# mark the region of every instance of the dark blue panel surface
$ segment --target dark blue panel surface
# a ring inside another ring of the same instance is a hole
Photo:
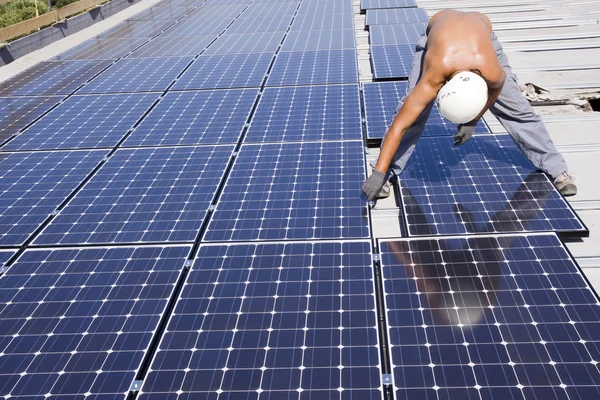
[[[356,50],[343,50],[292,52],[280,52],[277,56],[272,70],[267,81],[267,86],[303,85],[318,84],[351,83],[358,82],[358,70]]]
[[[388,45],[371,46],[371,63],[373,71],[373,79],[404,78],[408,78],[412,66],[414,54],[414,45],[404,44]]]
[[[239,18],[227,29],[226,34],[232,34],[253,33],[260,32],[275,32],[286,31],[292,20],[292,15],[277,15],[271,16],[263,15],[253,17]]]
[[[385,9],[400,8],[417,7],[415,0],[361,0],[361,10],[372,9]]]
[[[395,116],[399,103],[405,95],[408,82],[403,81],[401,82],[387,82],[369,83],[363,84],[363,96],[364,102],[367,133],[367,139],[382,139]],[[423,137],[434,136],[450,136],[456,134],[458,130],[457,126],[442,118],[435,104],[423,132]],[[475,134],[484,134],[491,133],[485,122],[481,121],[476,126]]]
[[[80,45],[62,53],[53,59],[60,60],[100,59],[111,60],[115,60],[124,56],[143,44],[149,40],[149,38],[141,37],[143,38],[109,39],[96,38],[87,40]]]
[[[207,49],[204,54],[220,54],[243,53],[254,53],[275,52],[279,46],[284,36],[285,32],[256,32],[258,33],[235,34],[228,35],[228,34],[222,36]]]
[[[414,45],[426,28],[427,24],[423,23],[416,23],[414,24],[401,24],[379,25],[374,25],[369,28],[370,42],[371,46],[383,45],[406,44]]]
[[[600,398],[600,373],[597,366],[600,355],[600,309],[598,299],[555,234],[538,235],[478,236],[443,239],[387,240],[381,242],[385,298],[396,398],[415,399],[575,399],[582,400]]]
[[[170,242],[193,241],[197,235],[233,150],[232,146],[215,147],[190,147],[170,148],[166,147],[129,150],[119,150],[103,165],[51,223],[35,238],[35,243],[44,245],[55,244]]]
[[[84,180],[87,175],[91,172],[106,155],[107,151],[74,151],[68,152],[0,153],[0,213],[0,245],[20,245],[27,239]]]
[[[545,174],[537,171],[508,135],[486,135],[473,138],[463,146],[453,147],[453,138],[422,138],[400,177],[402,197],[409,234],[415,236],[495,232],[556,231],[565,233],[586,231],[585,227]]]
[[[297,15],[292,24],[290,29],[291,31],[304,30],[312,31],[334,29],[354,29],[353,13],[327,14],[317,14],[303,14]]]
[[[113,248],[26,250],[0,279],[0,351],[2,355],[0,365],[0,397],[16,399],[84,399],[124,399],[146,352],[191,248],[187,247]]]
[[[191,57],[173,57],[171,58],[152,58],[130,59],[123,59],[117,62],[80,90],[77,94],[88,93],[106,93],[129,92],[158,91],[164,91],[186,67],[193,58]]]
[[[111,61],[89,60],[84,61],[65,61],[41,62],[10,79],[0,84],[0,96],[52,95],[55,94],[70,94],[80,86],[94,76],[111,64]]]
[[[243,145],[204,236],[205,241],[229,241],[344,238],[364,238],[370,236],[366,214],[366,203],[361,196],[360,187],[364,179],[364,153],[362,141],[348,142],[332,142],[258,145]]]
[[[258,3],[254,2],[244,11],[241,17],[273,16],[290,16],[294,15],[298,6],[299,1],[278,1],[276,2],[262,3]]]
[[[227,26],[232,23],[233,17],[229,18],[223,19],[211,19],[201,22],[187,18],[180,21],[161,34],[160,37],[183,36],[196,36],[217,35],[224,31]]]
[[[175,90],[225,88],[260,87],[267,73],[269,67],[274,57],[274,53],[248,53],[246,54],[221,54],[209,56],[200,56],[181,77],[172,88]]]
[[[43,114],[60,101],[62,97],[57,96],[55,97],[0,97],[0,144],[8,138],[18,132]]]
[[[158,98],[159,94],[123,94],[121,95],[107,95],[73,96],[60,105],[4,146],[2,150],[8,151],[17,150],[41,150],[113,147],[118,143]]]
[[[136,146],[210,144],[237,143],[258,94],[258,89],[247,89],[245,90],[232,90],[177,92],[168,93],[155,108],[145,118],[128,139],[124,142],[124,146]]]
[[[373,9],[367,10],[366,17],[366,25],[385,24],[395,24],[418,23],[427,23],[429,19],[426,11],[422,8],[396,8],[392,9]]]
[[[362,138],[360,103],[358,85],[316,86],[303,86],[280,88],[268,88],[264,91],[256,111],[253,116],[246,138],[246,142],[281,142],[323,140],[357,140]]]
[[[382,400],[381,377],[372,267],[369,242],[333,242],[327,243],[264,244],[221,246],[201,246],[197,260],[191,270],[164,335],[138,398],[144,400],[185,398],[190,399],[336,399]]]
[[[283,44],[282,51],[324,50],[345,49],[355,49],[356,47],[354,30],[350,29],[338,29],[334,30],[299,31],[293,31],[289,32]]]
[[[143,21],[125,21],[111,29],[97,36],[97,37],[106,39],[111,38],[116,39],[154,37],[174,23],[170,20],[145,20]]]
[[[3,266],[16,252],[16,250],[0,250],[0,266]]]
[[[353,2],[350,0],[311,0],[309,1],[303,0],[300,5],[298,12],[299,15],[314,14],[325,14],[330,13],[334,14],[353,13]]]
[[[194,56],[199,54],[218,37],[215,33],[214,35],[194,36],[187,37],[175,36],[158,37],[152,40],[130,55],[128,58],[150,58],[154,57],[161,58],[172,56]]]

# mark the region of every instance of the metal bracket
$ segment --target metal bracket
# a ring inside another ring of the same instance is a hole
[[[3,273],[7,271],[8,269],[8,267],[7,266],[4,266],[0,267],[0,273]]]
[[[392,380],[392,375],[390,374],[382,374],[382,383],[385,385],[390,385],[393,383]]]
[[[143,382],[143,380],[134,380],[131,385],[129,391],[134,392],[136,392],[140,390],[142,386]]]
[[[184,266],[189,268],[190,267],[193,265],[193,260],[186,260],[184,264]]]
[[[51,216],[55,216],[59,214],[60,212],[60,211],[56,209],[54,210],[50,213]]]
[[[376,262],[380,260],[380,255],[378,254],[372,254],[372,260]]]

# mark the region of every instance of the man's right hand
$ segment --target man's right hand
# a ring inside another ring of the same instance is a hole
[[[382,188],[385,183],[386,179],[386,175],[378,171],[374,170],[370,177],[364,182],[362,186],[362,190],[366,196],[369,201],[374,201],[377,197]]]
[[[455,141],[454,146],[460,146],[466,143],[473,135],[477,122],[478,121],[473,121],[468,123],[458,125],[458,133],[455,135],[453,137]]]

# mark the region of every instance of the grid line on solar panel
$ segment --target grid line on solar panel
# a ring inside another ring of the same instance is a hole
[[[243,90],[226,90],[183,92],[171,92],[166,95],[126,140],[123,146],[152,146],[237,143],[258,95],[259,89],[245,89]]]
[[[203,222],[233,151],[233,146],[194,147],[127,149],[117,150],[36,238],[33,244],[40,245],[68,244],[145,243],[189,242],[194,241]]]
[[[422,8],[395,8],[393,9],[369,9],[366,13],[366,25],[385,24],[395,24],[418,23],[427,23],[429,19],[426,11]]]
[[[154,103],[159,98],[159,94],[120,94],[118,95],[105,95],[71,96],[60,105],[2,147],[2,151],[68,149],[114,147]]]
[[[324,140],[358,140],[362,138],[360,99],[358,85],[301,86],[278,88],[267,88],[262,95],[247,132],[245,142],[282,142]]]
[[[0,313],[0,350],[2,355],[0,396],[7,398],[125,398],[182,271],[190,246],[173,247],[60,249],[26,250],[0,279],[0,298],[2,302]]]
[[[591,399],[599,396],[600,373],[597,366],[600,355],[600,302],[575,263],[555,234],[456,237],[440,239],[396,240],[381,240],[385,300],[396,395],[401,398],[474,398],[480,395],[485,398],[540,399]]]
[[[301,31],[292,31],[288,33],[280,51],[296,51],[317,50],[356,49],[355,36],[355,32],[351,29],[338,29],[335,30]]]
[[[330,13],[328,14],[300,14],[296,16],[290,28],[290,31],[295,31],[299,30],[306,31],[314,31],[332,29],[354,29],[353,13],[334,14]]]
[[[192,61],[193,57],[171,57],[167,58],[155,58],[123,59],[118,61],[113,65],[79,90],[77,94],[94,93],[108,93],[154,91],[164,91],[186,67]]]
[[[111,29],[97,36],[97,38],[108,39],[140,38],[144,37],[148,38],[153,37],[160,33],[168,27],[173,24],[173,21],[165,20],[148,20],[146,21],[125,21]]]
[[[298,1],[288,2],[280,1],[282,2],[276,2],[265,4],[252,4],[242,13],[241,17],[255,17],[267,15],[270,16],[290,16],[294,15],[298,6]]]
[[[105,157],[108,151],[71,151],[65,152],[0,153],[0,185],[3,189],[0,193],[0,245],[21,245],[34,233],[55,210],[84,180],[87,176]]]
[[[209,46],[217,37],[216,33],[215,35],[196,36],[184,37],[175,36],[159,37],[153,39],[128,56],[128,59],[135,58],[161,58],[173,56],[194,56],[199,54]]]
[[[259,398],[286,399],[312,398],[381,400],[382,394],[373,277],[369,242],[359,242],[242,244],[226,246],[201,246],[152,363],[139,396],[139,400],[150,400],[179,397],[188,398],[218,398],[222,394],[241,399]]]
[[[361,10],[374,9],[382,9],[405,8],[411,8],[417,6],[415,0],[361,0]]]
[[[298,15],[317,14],[342,14],[346,13],[353,14],[353,2],[351,1],[316,0],[307,1],[303,0],[300,4],[298,11]]]
[[[278,48],[286,32],[255,32],[257,33],[235,34],[225,34],[219,37],[204,53],[206,55],[221,54],[244,53],[258,53],[275,52]]]
[[[115,60],[126,55],[148,41],[148,38],[107,39],[97,38],[87,40],[80,45],[58,55],[52,60],[76,60],[93,59],[98,60],[102,59],[109,60]]]
[[[412,67],[414,55],[414,46],[407,44],[398,44],[394,45],[379,45],[370,47],[371,61],[374,79],[404,78],[408,78],[410,72]]]
[[[409,236],[423,236],[480,233],[542,231],[556,231],[566,234],[586,235],[588,230],[545,174],[536,170],[508,135],[487,135],[474,137],[463,146],[454,147],[452,137],[421,138],[400,178],[401,192]]]
[[[378,25],[372,25],[369,29],[370,46],[384,45],[405,44],[414,45],[426,29],[427,24],[423,23],[415,23],[413,24],[400,24]]]
[[[161,33],[161,37],[182,36],[199,36],[219,34],[232,22],[233,17],[224,19],[214,18],[210,18],[206,20],[200,21],[194,19],[190,19],[189,17],[184,18],[168,29]]]
[[[208,56],[199,56],[193,63],[176,82],[171,89],[176,90],[229,88],[260,87],[274,58],[274,53],[248,53],[244,54],[220,54]]]
[[[0,97],[0,144],[10,137],[18,132],[34,121],[62,100],[63,96],[49,97]]]
[[[57,94],[69,94],[91,78],[113,63],[106,60],[78,60],[76,61],[59,61],[43,62],[39,63],[10,79],[0,84],[0,96],[56,95]]]
[[[358,82],[358,65],[356,49],[349,50],[328,50],[293,52],[278,52],[275,62],[267,80],[266,86],[307,85],[321,84],[354,83]]]
[[[261,32],[273,32],[286,31],[292,20],[292,15],[261,15],[263,16],[247,17],[240,17],[227,29],[226,34],[232,34],[252,33]]]
[[[214,4],[204,3],[193,12],[186,16],[182,21],[186,20],[195,21],[199,23],[204,23],[210,20],[214,19],[229,20],[230,22],[247,7],[247,2],[244,1],[243,4]]]
[[[342,142],[312,142],[284,144],[243,145],[237,157],[203,238],[206,242],[230,241],[364,238],[370,235],[364,200],[360,197],[360,186],[364,180],[364,153],[361,141]]]

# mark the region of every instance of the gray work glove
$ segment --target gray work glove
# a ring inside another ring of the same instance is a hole
[[[473,135],[477,122],[478,121],[472,121],[465,124],[458,124],[458,133],[452,137],[455,139],[454,146],[460,146],[466,143]]]
[[[374,201],[377,197],[382,188],[386,181],[386,175],[381,173],[378,171],[374,170],[370,177],[364,182],[362,186],[362,190],[366,196],[369,201]]]

